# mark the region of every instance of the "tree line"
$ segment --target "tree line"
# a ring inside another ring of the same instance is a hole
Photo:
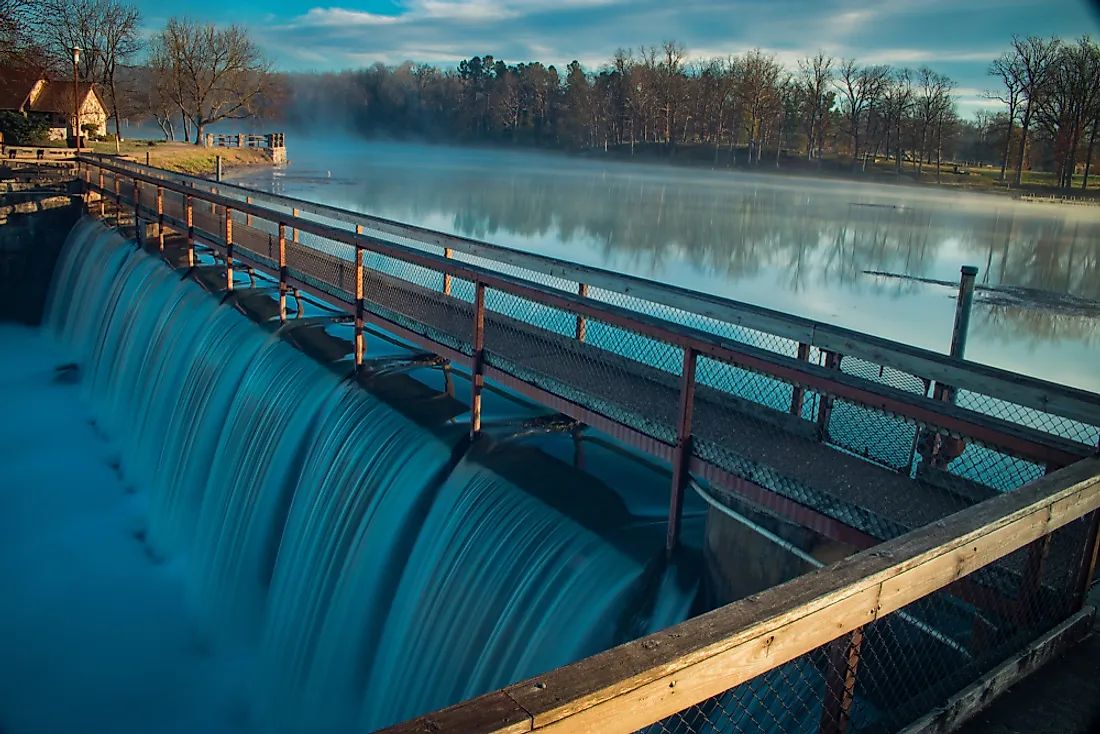
[[[359,134],[484,144],[488,143],[692,158],[746,166],[837,163],[865,170],[870,162],[888,161],[896,174],[919,177],[933,164],[938,177],[943,161],[1001,165],[1001,178],[1020,186],[1026,169],[1052,172],[1058,187],[1087,186],[1100,129],[1100,47],[1087,35],[1073,42],[1029,36],[1013,38],[1008,50],[990,64],[989,75],[997,87],[986,95],[1004,109],[963,119],[959,114],[956,81],[931,69],[869,64],[818,53],[789,67],[763,51],[692,61],[680,42],[619,50],[596,70],[574,61],[561,70],[538,61],[510,64],[488,55],[471,57],[452,68],[410,62],[322,74],[276,74],[267,56],[242,25],[223,27],[186,17],[171,18],[160,31],[144,39],[139,9],[123,0],[0,0],[0,65],[11,68],[28,66],[63,74],[70,67],[72,46],[83,48],[79,75],[98,84],[121,138],[121,119],[148,119],[158,124],[166,139],[201,142],[207,126],[220,121],[262,117],[310,130],[342,129]]]
[[[1073,43],[1034,37],[1014,37],[1010,47],[988,70],[998,87],[986,96],[1003,104],[1003,112],[980,112],[968,121],[959,115],[956,81],[931,69],[865,64],[820,53],[799,61],[793,69],[760,50],[720,58],[689,60],[684,46],[674,41],[637,50],[621,49],[597,69],[587,70],[575,60],[562,71],[538,62],[511,64],[487,55],[464,60],[453,69],[409,62],[335,73],[287,75],[290,100],[284,112],[291,122],[309,128],[341,127],[364,135],[411,136],[454,142],[499,143],[650,154],[707,156],[718,162],[760,166],[763,162],[820,161],[826,151],[842,155],[854,168],[865,169],[869,161],[891,161],[897,174],[912,170],[917,176],[946,160],[1002,165],[1002,181],[1011,169],[1019,186],[1026,169],[1053,171],[1059,186],[1069,188],[1079,172],[1086,188],[1100,122],[1100,49],[1087,35]]]

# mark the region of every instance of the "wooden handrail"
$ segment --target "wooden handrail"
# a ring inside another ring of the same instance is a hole
[[[1092,448],[1041,431],[846,374],[737,342],[703,331],[501,273],[497,271],[280,212],[274,212],[262,206],[138,173],[115,171],[135,180],[153,182],[167,189],[328,239],[494,288],[527,299],[619,326],[789,383],[796,384],[901,415],[984,442],[1025,459],[1058,467],[1065,466],[1091,453]]]
[[[501,734],[524,731],[630,733],[723,692],[931,594],[1100,507],[1100,459],[1090,458],[923,528],[776,587],[640,639],[505,688],[383,730],[384,734],[420,734],[424,732],[461,732],[465,734]]]
[[[770,309],[636,277],[538,255],[377,217],[221,182],[218,189],[236,191],[258,203],[267,202],[347,224],[365,226],[381,232],[507,264],[570,281],[608,290],[730,324],[759,331],[829,351],[854,356],[917,376],[1092,425],[1100,425],[1100,395],[1091,392],[973,362]],[[87,161],[121,173],[209,185],[209,180],[137,166],[119,166],[95,158]]]

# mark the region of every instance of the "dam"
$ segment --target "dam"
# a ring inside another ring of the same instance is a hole
[[[117,162],[82,160],[85,216],[69,233],[53,274],[42,327],[67,354],[62,370],[118,449],[118,471],[148,502],[138,542],[157,563],[185,557],[184,598],[209,645],[245,646],[259,661],[241,731],[524,731],[542,728],[575,731],[891,731],[906,727],[988,677],[1038,639],[1064,648],[1087,628],[1100,499],[1100,397],[801,319],[303,202]]]

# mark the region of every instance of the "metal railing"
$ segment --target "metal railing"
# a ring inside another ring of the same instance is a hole
[[[668,547],[675,547],[683,491],[689,474],[755,501],[825,535],[861,549],[895,536],[1090,455],[1100,435],[1100,396],[754,307],[591,268],[533,256],[382,220],[235,187],[96,159],[82,159],[86,183],[122,212],[182,234],[217,250],[226,263],[226,288],[234,287],[234,268],[249,268],[278,280],[283,314],[287,290],[293,287],[388,330],[471,370],[474,386],[470,414],[471,433],[480,430],[480,385],[488,378],[667,461],[673,470]],[[357,329],[356,360],[362,359],[362,331]]]
[[[1082,630],[1081,606],[1095,563],[1100,482],[1100,460],[1092,457],[1100,429],[1100,396],[738,303],[252,190],[94,159],[81,159],[92,213],[134,226],[147,246],[164,248],[173,231],[191,267],[200,263],[196,248],[211,247],[226,290],[265,275],[278,284],[280,320],[288,318],[287,295],[296,290],[355,316],[354,363],[364,364],[363,328],[368,321],[471,371],[470,432],[479,434],[484,381],[490,379],[669,462],[671,477],[668,547],[675,549],[684,490],[694,482],[708,485],[707,496],[721,504],[723,492],[739,495],[864,552],[794,581],[633,643],[397,727],[393,731],[504,732],[547,728],[562,731],[829,731],[896,729],[983,677],[1044,631],[1064,645]]]
[[[243,134],[206,134],[204,140],[206,147],[231,147],[244,148],[249,147],[272,148],[285,148],[285,135],[281,133],[270,133],[265,135]]]

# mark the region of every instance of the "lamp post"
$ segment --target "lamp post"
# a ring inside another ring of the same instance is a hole
[[[74,128],[74,135],[77,152],[79,155],[80,147],[80,104],[78,86],[78,65],[81,49],[75,46],[72,48],[73,68],[73,80],[74,96],[73,100]]]

